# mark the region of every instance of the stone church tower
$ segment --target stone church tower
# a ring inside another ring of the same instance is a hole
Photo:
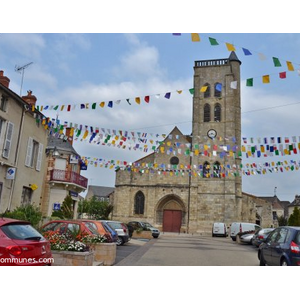
[[[194,68],[194,88],[195,92],[193,100],[193,141],[192,143],[194,150],[197,145],[205,145],[209,146],[209,155],[194,155],[192,165],[203,165],[203,177],[192,177],[191,187],[195,194],[191,198],[189,220],[190,231],[198,231],[200,228],[205,231],[210,230],[212,221],[230,223],[241,218],[242,198],[242,192],[241,175],[234,174],[234,168],[239,167],[241,160],[238,156],[238,150],[241,146],[241,111],[240,88],[240,67],[241,63],[233,51],[227,59],[223,59],[196,61]]]
[[[193,131],[191,136],[183,135],[176,126],[163,143],[165,149],[169,145],[189,145],[192,155],[183,155],[178,149],[171,154],[161,151],[162,145],[153,153],[137,161],[138,166],[143,167],[143,173],[119,169],[116,173],[113,219],[127,222],[131,220],[147,221],[164,231],[198,233],[211,232],[213,222],[224,222],[228,224],[235,221],[246,219],[243,215],[243,209],[241,183],[241,176],[234,174],[234,168],[239,166],[241,162],[237,155],[241,140],[240,62],[233,51],[228,58],[223,59],[196,61],[194,68]],[[173,171],[174,166],[177,171]],[[160,171],[156,170],[161,167]]]

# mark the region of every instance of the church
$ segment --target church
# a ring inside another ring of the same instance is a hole
[[[241,62],[233,51],[228,58],[195,61],[194,68],[194,84],[192,130],[192,135],[184,135],[176,126],[164,141],[170,145],[189,144],[190,155],[178,155],[179,151],[173,151],[171,156],[161,149],[163,142],[155,152],[140,159],[135,163],[155,165],[169,165],[174,169],[181,170],[177,176],[163,176],[156,171],[150,172],[130,172],[120,169],[116,171],[113,219],[128,222],[132,220],[148,221],[163,232],[210,233],[213,222],[223,222],[227,224],[238,221],[257,223],[263,226],[272,226],[272,207],[267,202],[252,195],[242,193],[242,175],[228,170],[227,166],[231,169],[241,164],[241,157],[231,150],[241,149],[241,107],[240,70]],[[226,137],[226,149],[222,146]]]

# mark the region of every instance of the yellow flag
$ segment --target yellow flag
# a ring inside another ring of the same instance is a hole
[[[177,90],[177,93],[180,94],[182,93],[182,90]]]
[[[233,44],[227,43],[226,42],[226,46],[229,52],[230,51],[236,51],[236,50]]]
[[[200,37],[198,33],[191,33],[192,42],[200,42]]]
[[[88,135],[88,130],[86,130],[82,138],[83,139],[85,139]]]
[[[101,105],[99,106],[103,108],[105,104],[105,102],[101,102],[99,105]]]
[[[65,106],[66,105],[62,105],[61,107],[61,111],[63,111],[63,110]]]
[[[136,103],[139,104],[140,104],[140,97],[136,97],[135,100]]]
[[[161,147],[160,149],[161,153],[164,153],[164,147]]]
[[[294,68],[292,63],[288,61],[285,63],[287,63],[287,67],[289,71],[294,71]]]
[[[32,105],[32,110],[34,113],[35,109],[35,105]]]
[[[200,90],[200,92],[204,92],[202,93],[206,92],[206,91],[208,87],[209,86],[202,86]]]
[[[269,75],[264,75],[262,78],[263,83],[267,83],[265,84],[270,83],[270,79]]]
[[[70,136],[72,137],[74,134],[74,128],[72,127],[70,131]]]
[[[195,155],[198,156],[199,154],[199,150],[197,148],[195,151]]]

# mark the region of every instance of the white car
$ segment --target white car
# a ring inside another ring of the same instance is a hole
[[[137,221],[132,221],[128,223],[131,226],[136,230],[137,229],[143,229],[150,230],[152,234],[153,238],[158,238],[159,234],[160,236],[160,231],[156,228],[151,225],[151,224],[147,222]]]

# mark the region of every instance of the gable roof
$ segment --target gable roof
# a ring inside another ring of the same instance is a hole
[[[89,185],[88,188],[88,194],[90,190],[94,196],[101,197],[107,197],[114,192],[115,188],[111,187],[99,186],[93,185]]]

